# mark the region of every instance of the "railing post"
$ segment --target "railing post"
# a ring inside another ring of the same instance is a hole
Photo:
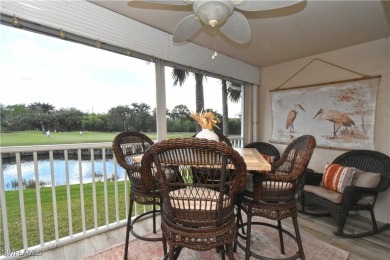
[[[4,240],[3,241],[5,250],[10,250],[9,236],[8,223],[7,210],[5,192],[4,179],[3,177],[2,156],[0,156],[0,166],[1,164],[0,171],[0,199],[2,216],[3,236]]]

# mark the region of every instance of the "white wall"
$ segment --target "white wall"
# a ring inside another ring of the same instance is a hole
[[[323,60],[362,74],[371,75],[381,75],[382,77],[378,88],[376,110],[374,144],[376,150],[390,156],[390,139],[388,134],[390,126],[390,39],[384,39],[375,41],[304,58],[262,68],[261,74],[262,80],[259,95],[259,141],[269,141],[272,133],[272,123],[271,96],[269,91],[277,88],[315,58]],[[305,69],[283,85],[282,89],[299,86],[318,83],[322,83],[359,77],[359,75],[340,69],[334,67],[316,60]],[[345,151],[316,148],[308,167],[322,173],[325,163],[329,162]],[[378,220],[385,222],[390,222],[390,189],[380,195],[375,208],[375,213]],[[275,144],[276,147],[282,152],[287,145]]]

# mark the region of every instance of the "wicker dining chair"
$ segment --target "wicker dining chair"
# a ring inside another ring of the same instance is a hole
[[[154,143],[149,137],[141,133],[135,132],[122,132],[116,136],[113,142],[113,151],[119,165],[124,168],[131,183],[130,194],[130,199],[127,224],[126,235],[124,259],[127,259],[129,239],[130,233],[139,239],[149,241],[161,241],[163,237],[148,237],[139,235],[134,229],[134,226],[139,219],[148,214],[153,214],[153,233],[156,233],[156,213],[160,211],[155,208],[160,205],[160,194],[153,186],[151,189],[147,190],[143,188],[142,183],[141,165],[139,163],[135,163],[132,158],[135,156],[144,154],[145,151],[151,147]],[[152,205],[153,209],[138,216],[132,221],[131,221],[134,202],[143,205]]]
[[[211,141],[206,139],[190,138],[177,138],[162,141],[151,147],[144,155],[141,163],[145,172],[145,188],[152,188],[154,181],[154,169],[162,200],[161,225],[163,236],[163,244],[164,254],[171,259],[177,258],[183,248],[188,248],[193,250],[204,251],[216,248],[224,257],[226,252],[230,259],[234,259],[233,246],[236,230],[234,205],[236,194],[244,190],[245,186],[246,165],[242,157],[231,147],[221,142]],[[215,178],[215,182],[208,183],[198,182],[194,178],[198,170],[208,172],[209,176]],[[164,172],[170,171],[177,177],[175,182],[168,180]]]
[[[244,148],[255,148],[262,156],[266,158],[268,162],[272,162],[276,161],[280,159],[280,154],[277,148],[271,144],[270,143],[260,142],[253,142],[245,145]],[[251,174],[247,174],[247,182],[252,182],[252,176]],[[245,232],[244,227],[243,225],[241,229],[243,233]],[[240,223],[243,223],[242,219],[239,219]],[[253,174],[254,172],[248,171],[248,172]],[[241,218],[241,215],[239,215],[238,218]]]
[[[265,173],[254,173],[252,181],[247,179],[247,188],[243,193],[239,194],[237,202],[238,209],[237,226],[240,228],[246,226],[246,234],[243,232],[237,232],[235,247],[238,246],[245,251],[245,259],[249,259],[250,256],[261,259],[273,259],[268,256],[263,256],[258,252],[251,251],[251,243],[252,225],[262,225],[277,229],[279,234],[281,253],[284,254],[284,245],[283,234],[286,234],[295,240],[298,246],[298,251],[287,259],[301,258],[305,258],[297,220],[297,208],[295,196],[298,190],[299,184],[302,178],[302,174],[308,165],[316,144],[315,138],[310,135],[303,135],[294,140],[287,146],[280,159],[271,164],[272,168],[271,172]],[[281,220],[285,219],[291,217],[294,225],[295,235],[282,227]],[[276,225],[268,223],[251,221],[254,216],[257,216],[277,221]],[[247,216],[247,221],[241,224],[241,211],[245,212]],[[240,241],[240,238],[244,239],[245,243]]]
[[[351,184],[346,186],[342,193],[326,189],[322,184],[318,185],[305,185],[303,190],[302,199],[302,212],[308,214],[321,216],[322,215],[330,215],[336,220],[338,227],[334,234],[338,236],[353,238],[357,238],[372,235],[381,232],[390,227],[390,222],[378,227],[374,212],[374,207],[379,193],[387,190],[390,186],[390,157],[378,151],[366,150],[352,150],[344,153],[335,158],[332,163],[347,167],[353,167],[355,171],[354,179]],[[366,211],[370,212],[372,227],[370,230],[360,232],[345,232],[344,229],[349,213],[356,211]],[[310,206],[318,206],[319,210],[306,210]],[[325,213],[320,211],[325,209]],[[376,182],[377,185],[372,184]]]

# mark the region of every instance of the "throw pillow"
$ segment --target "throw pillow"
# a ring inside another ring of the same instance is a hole
[[[355,168],[353,168],[355,172],[352,182],[352,185],[360,187],[369,188],[376,188],[378,185],[381,179],[381,174],[379,173],[370,172],[366,172],[362,170]]]
[[[344,190],[346,186],[350,186],[353,178],[354,172],[354,170],[350,167],[345,167],[341,165],[337,164],[326,164],[324,172],[322,182],[323,182],[323,186],[327,189],[339,192],[339,193],[343,193]]]

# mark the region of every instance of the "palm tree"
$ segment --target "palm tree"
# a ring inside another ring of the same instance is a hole
[[[236,103],[240,101],[241,95],[241,90],[239,89],[241,85],[236,83],[230,82],[225,81],[227,80],[221,80],[222,90],[222,104],[223,120],[222,118],[223,126],[223,133],[225,136],[229,136],[229,127],[228,106],[228,99],[232,102]]]
[[[194,73],[195,75],[196,87],[195,91],[196,91],[195,95],[196,101],[196,113],[199,113],[203,108],[204,110],[204,98],[203,85],[203,81],[204,75],[202,74]],[[172,72],[172,77],[174,81],[174,85],[175,87],[178,83],[180,87],[183,85],[189,74],[189,72],[181,69],[175,68],[174,68]],[[197,123],[197,131],[201,130],[199,125]]]

